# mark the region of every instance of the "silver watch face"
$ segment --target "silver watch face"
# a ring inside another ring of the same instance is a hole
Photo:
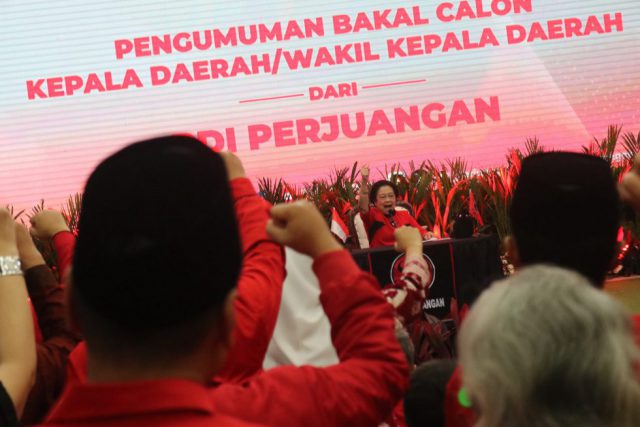
[[[0,256],[0,276],[18,275],[22,275],[21,265],[19,257],[15,256]]]

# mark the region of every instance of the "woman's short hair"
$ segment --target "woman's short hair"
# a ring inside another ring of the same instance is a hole
[[[396,184],[390,181],[386,180],[379,180],[372,185],[370,192],[370,199],[374,204],[377,198],[377,194],[382,187],[387,186],[392,187],[393,191],[396,198],[399,197],[399,190]]]
[[[589,281],[579,274],[556,267],[538,265],[524,269],[511,278],[495,284],[480,296],[463,325],[459,338],[463,382],[482,419],[482,425],[507,427],[536,426],[610,426],[623,427],[640,426],[640,384],[637,379],[640,353],[635,344],[631,318],[617,301],[590,286]]]

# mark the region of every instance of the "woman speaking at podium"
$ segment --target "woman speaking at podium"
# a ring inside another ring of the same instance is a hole
[[[369,190],[369,170],[367,166],[360,169],[362,177],[359,200],[359,209],[361,217],[368,235],[370,247],[393,246],[395,242],[394,233],[396,228],[408,225],[419,229],[424,240],[427,233],[407,211],[397,209],[396,204],[399,194],[397,186],[392,182],[385,180],[376,181]]]

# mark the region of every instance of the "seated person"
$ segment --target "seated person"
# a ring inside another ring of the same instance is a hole
[[[44,424],[58,427],[74,425],[127,426],[143,425],[242,426],[251,423],[272,426],[374,426],[385,420],[406,389],[409,371],[403,352],[395,339],[393,311],[380,292],[372,276],[361,271],[348,253],[334,240],[319,211],[306,202],[274,206],[266,228],[271,239],[312,257],[321,292],[320,298],[332,328],[332,339],[341,363],[327,368],[282,367],[261,373],[241,384],[211,382],[211,378],[223,367],[232,341],[235,289],[243,267],[242,248],[231,189],[242,185],[246,192],[241,199],[262,207],[236,156],[217,154],[192,137],[174,136],[145,141],[126,147],[103,161],[90,176],[85,189],[70,281],[70,311],[86,341],[88,356],[88,382],[69,385]],[[264,211],[256,208],[244,221],[260,222]],[[273,274],[265,266],[261,274]]]
[[[372,185],[370,191],[368,181],[369,175],[369,171],[367,167],[363,167],[361,170],[362,179],[359,196],[359,206],[360,214],[367,232],[369,239],[369,244],[371,248],[384,246],[393,246],[395,242],[394,235],[395,229],[402,226],[407,225],[417,228],[421,233],[422,237],[425,238],[427,233],[406,210],[396,210],[396,204],[399,193],[396,185],[389,181],[378,181]]]
[[[506,280],[496,283],[482,294],[470,311],[459,335],[460,363],[462,368],[464,393],[478,417],[477,426],[521,427],[525,426],[552,427],[634,427],[640,425],[640,383],[637,376],[640,352],[636,346],[630,316],[616,300],[592,287],[586,278],[574,272],[556,267],[540,265],[525,268]]]

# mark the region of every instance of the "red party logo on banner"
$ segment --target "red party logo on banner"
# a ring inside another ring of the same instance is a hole
[[[405,254],[399,254],[394,260],[391,265],[390,272],[390,277],[392,285],[397,285],[399,282],[402,276],[406,259]],[[432,260],[425,254],[422,254],[425,260],[431,277],[429,282],[427,285],[427,289],[431,287],[435,280],[436,275],[436,271],[435,266]]]

